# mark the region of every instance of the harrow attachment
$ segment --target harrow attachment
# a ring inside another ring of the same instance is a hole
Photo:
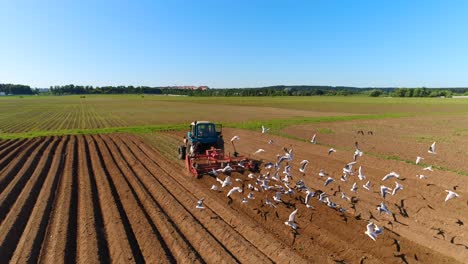
[[[258,165],[252,160],[243,156],[237,156],[239,155],[231,156],[229,152],[228,155],[225,155],[223,150],[219,149],[211,148],[203,154],[186,155],[185,161],[188,172],[192,174],[193,176],[198,177],[204,174],[208,174],[214,170],[220,172],[233,172],[233,171],[242,173],[246,170],[254,171],[258,170]]]

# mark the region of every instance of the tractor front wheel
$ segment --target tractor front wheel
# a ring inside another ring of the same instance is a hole
[[[186,147],[182,145],[178,147],[178,157],[180,160],[184,160],[186,156]]]

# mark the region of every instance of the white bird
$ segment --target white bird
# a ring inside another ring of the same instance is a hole
[[[242,203],[247,203],[248,201],[248,199],[244,197],[242,200]]]
[[[347,196],[346,195],[344,192],[341,192],[341,198],[345,200],[349,200],[347,201],[352,200]]]
[[[353,160],[356,161],[359,156],[360,158],[363,154],[363,152],[358,149],[356,149],[353,156]]]
[[[393,190],[392,189],[385,186],[381,185],[380,190],[381,195],[385,200],[386,195],[390,193],[389,191]]]
[[[340,180],[344,182],[347,182],[348,178],[347,174],[343,174]]]
[[[377,235],[379,235],[383,233],[383,229],[379,227],[374,223],[374,233]]]
[[[225,180],[221,182],[222,186],[220,187],[224,188],[224,187],[232,185],[232,182],[230,176],[226,176]]]
[[[262,125],[262,134],[263,134],[270,130],[270,128],[267,128]]]
[[[333,178],[329,177],[328,177],[324,183],[324,186],[326,186],[333,182],[335,180]]]
[[[259,149],[253,153],[254,155],[257,154],[264,152],[267,152],[263,149]]]
[[[313,208],[313,206],[309,205],[309,201],[311,197],[312,197],[316,194],[315,193],[310,191],[311,190],[307,190],[306,192],[305,203],[307,208]]]
[[[269,144],[273,144],[274,142],[271,138],[268,143]]]
[[[421,175],[416,175],[416,177],[418,177],[420,179],[427,179],[427,176],[420,174]]]
[[[217,172],[221,172],[224,173],[232,171],[233,169],[229,164],[229,163],[223,168],[221,168],[217,170]]]
[[[295,222],[295,217],[297,213],[298,209],[294,210],[289,216],[289,218],[287,222],[285,222],[285,225],[289,226],[293,229],[296,230],[297,228],[297,224]]]
[[[423,158],[419,156],[417,156],[415,164],[419,164]]]
[[[382,181],[384,181],[391,178],[399,178],[399,174],[398,174],[395,172],[390,172],[389,174],[385,175],[382,179]]]
[[[248,176],[248,178],[253,179],[255,178],[255,174],[251,173],[249,173]]]
[[[390,215],[390,212],[384,203],[385,202],[380,202],[382,203],[378,206],[377,207],[378,212],[379,210],[379,214],[383,212],[384,212],[388,215]]]
[[[363,184],[363,188],[365,188],[365,189],[370,191],[371,184],[370,181],[366,181],[368,182],[364,185]]]
[[[254,194],[253,192],[250,192],[247,197],[249,199],[255,199]]]
[[[448,190],[445,191],[448,193],[445,199],[445,203],[446,202],[451,199],[456,198],[460,196],[456,193],[452,191]]]
[[[329,174],[324,170],[322,169],[320,170],[318,175],[321,177],[327,176]]]
[[[242,191],[241,187],[234,187],[228,192],[227,197],[230,197],[233,193],[237,191],[238,192],[242,192]]]
[[[366,177],[365,174],[364,176],[362,172],[362,168],[363,167],[359,166],[358,173],[358,177],[361,181],[362,180],[366,179]]]
[[[204,198],[200,198],[202,199],[198,200],[196,207],[198,209],[204,209],[205,207],[203,205]]]
[[[396,191],[403,190],[403,187],[400,183],[396,182],[395,183],[395,187],[392,192],[392,195],[394,195],[398,192]]]
[[[330,148],[328,151],[328,155],[331,155],[329,154],[333,153],[337,151],[333,148]]]
[[[240,140],[240,137],[238,136],[234,136],[233,138],[232,136],[231,142],[238,140]]]
[[[282,202],[281,198],[282,194],[282,192],[276,192],[274,197],[273,195],[273,200],[279,203],[280,202]]]
[[[212,185],[211,190],[218,191],[218,186],[216,185]]]
[[[319,196],[318,200],[324,203],[327,202],[326,199],[326,193],[324,192],[322,192]]]
[[[216,178],[218,175],[218,173],[213,167],[212,170],[209,174],[211,174],[215,176]]]
[[[299,169],[300,172],[305,173],[305,170],[309,162],[308,160],[304,160],[300,162],[301,167]]]
[[[433,170],[432,165],[424,168],[422,169],[424,170],[431,171],[432,173]]]
[[[317,143],[316,140],[316,134],[314,134],[311,139],[310,141],[312,144],[316,144]]]
[[[436,142],[432,142],[434,143],[429,147],[428,153],[435,154],[436,154]]]
[[[376,241],[376,238],[377,236],[374,231],[374,224],[371,222],[370,221],[366,228],[365,234],[369,236],[372,240]]]
[[[265,204],[270,206],[276,208],[276,205],[269,200],[269,198],[266,198],[265,200]]]
[[[356,193],[358,188],[357,183],[355,182],[350,190],[351,190],[351,191]]]

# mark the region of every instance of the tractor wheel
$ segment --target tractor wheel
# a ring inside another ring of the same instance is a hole
[[[178,157],[180,160],[184,160],[186,156],[186,147],[184,146],[179,146],[178,151]]]

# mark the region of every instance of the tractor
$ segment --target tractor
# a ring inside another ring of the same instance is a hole
[[[207,121],[195,121],[191,123],[190,128],[183,140],[183,144],[178,147],[178,158],[185,161],[187,171],[196,177],[198,177],[203,174],[209,173],[215,170],[223,170],[228,164],[233,171],[242,172],[245,170],[254,170],[258,169],[258,165],[248,158],[241,156],[235,151],[232,156],[228,152],[227,156],[224,152],[224,142],[222,132],[222,125]],[[235,150],[234,142],[232,142],[234,149]]]

